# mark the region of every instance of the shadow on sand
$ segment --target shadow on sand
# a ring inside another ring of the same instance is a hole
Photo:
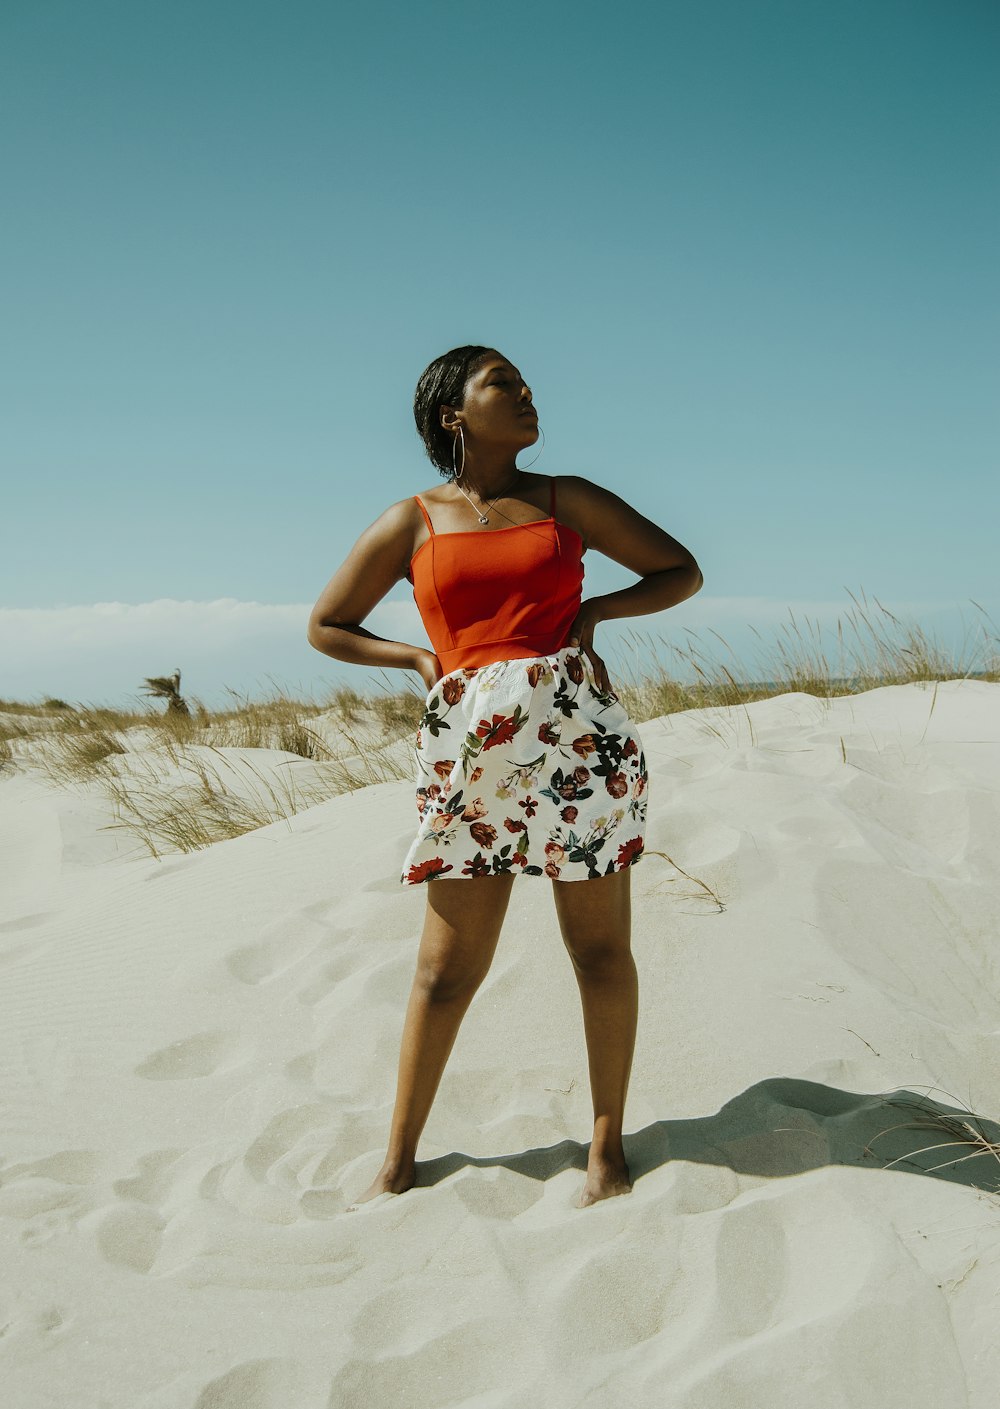
[[[675,1159],[727,1167],[739,1173],[777,1178],[835,1165],[921,1174],[994,1194],[1000,1191],[1000,1123],[905,1089],[872,1094],[850,1092],[800,1079],[775,1077],[756,1083],[709,1117],[659,1121],[624,1137],[623,1144],[634,1182]],[[589,1145],[567,1139],[557,1144],[505,1155],[478,1157],[457,1153],[417,1163],[417,1187],[433,1186],[461,1168],[501,1166],[537,1180],[545,1180],[569,1168],[585,1171]]]

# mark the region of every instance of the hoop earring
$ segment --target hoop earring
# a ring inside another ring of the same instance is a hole
[[[458,428],[458,433],[453,439],[453,478],[455,482],[461,479],[464,472],[466,455],[464,441],[464,433],[460,424]],[[456,463],[456,448],[459,438],[461,438],[462,452],[462,465],[460,470]]]
[[[517,466],[518,470],[521,471],[531,467],[539,458],[545,447],[545,441],[544,430],[539,426],[542,442],[542,446],[532,461],[528,462],[528,464],[524,466]]]

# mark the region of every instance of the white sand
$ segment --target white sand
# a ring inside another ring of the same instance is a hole
[[[949,1149],[885,1170],[885,1162],[944,1136],[915,1129],[877,1136],[909,1116],[884,1103],[892,1091],[1000,1116],[1000,991],[996,953],[1000,827],[1000,686],[970,682],[886,689],[828,703],[795,694],[737,709],[693,712],[642,725],[652,773],[650,852],[633,874],[641,1011],[626,1123],[634,1193],[579,1210],[591,1108],[579,1000],[544,882],[519,879],[495,963],[462,1028],[421,1145],[421,1187],[345,1213],[381,1165],[424,898],[396,881],[415,818],[409,784],[381,784],[192,855],[142,860],[88,793],[57,792],[24,773],[0,775],[0,1375],[3,1409],[435,1409],[439,1406],[672,1409],[996,1409],[999,1378],[1000,1197],[1000,1165],[987,1154],[929,1175],[919,1169],[969,1152]]]

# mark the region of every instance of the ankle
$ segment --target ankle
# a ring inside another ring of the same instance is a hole
[[[627,1163],[622,1145],[620,1141],[592,1142],[588,1154],[588,1167],[594,1167],[599,1165],[617,1169],[627,1169]]]
[[[415,1167],[415,1155],[409,1155],[405,1153],[388,1153],[385,1158],[380,1173],[386,1175],[397,1175],[402,1173],[411,1174]]]

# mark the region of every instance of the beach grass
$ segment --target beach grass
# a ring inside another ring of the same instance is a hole
[[[883,1164],[886,1169],[899,1165],[926,1173],[955,1170],[958,1165],[985,1158],[992,1175],[992,1185],[975,1184],[985,1193],[995,1196],[1000,1192],[1000,1124],[977,1115],[970,1107],[948,1092],[944,1092],[956,1109],[945,1109],[931,1098],[931,1091],[939,1088],[930,1088],[925,1096],[918,1099],[887,1099],[886,1105],[904,1115],[906,1120],[887,1127],[871,1139],[867,1152],[877,1156],[878,1151],[872,1148],[876,1141],[900,1131],[920,1132],[912,1142],[915,1146]],[[926,1154],[936,1161],[930,1165],[918,1159]],[[937,1155],[949,1151],[947,1158],[938,1161]],[[931,1138],[923,1144],[918,1136]]]
[[[301,700],[278,690],[258,701],[231,691],[232,703],[227,709],[210,710],[197,700],[188,701],[188,713],[152,708],[120,709],[48,699],[35,704],[0,700],[0,763],[6,769],[30,770],[56,787],[94,786],[112,805],[115,826],[135,835],[152,854],[194,850],[282,819],[346,791],[411,777],[411,740],[421,716],[425,694],[419,681],[397,691],[387,678],[383,690],[364,692],[338,685],[324,700]],[[754,630],[760,645],[750,661],[738,659],[721,634],[685,632],[677,641],[638,632],[628,635],[628,663],[608,659],[616,692],[636,723],[682,710],[723,708],[798,691],[826,699],[884,686],[972,678],[1000,681],[1000,641],[990,616],[974,602],[978,617],[958,649],[948,650],[917,624],[905,621],[862,592],[832,631],[792,613],[770,641]],[[286,755],[265,765],[261,749]]]
[[[902,620],[877,600],[849,593],[853,605],[830,631],[808,617],[798,617],[792,612],[770,641],[751,625],[759,645],[751,659],[739,659],[723,635],[710,630],[706,639],[689,630],[679,642],[641,632],[630,633],[628,656],[615,676],[617,693],[636,722],[684,709],[734,706],[795,691],[825,698],[859,693],[885,686],[968,678],[1000,680],[1000,638],[997,627],[983,607],[972,603],[978,617],[957,648],[947,648],[918,623]]]

